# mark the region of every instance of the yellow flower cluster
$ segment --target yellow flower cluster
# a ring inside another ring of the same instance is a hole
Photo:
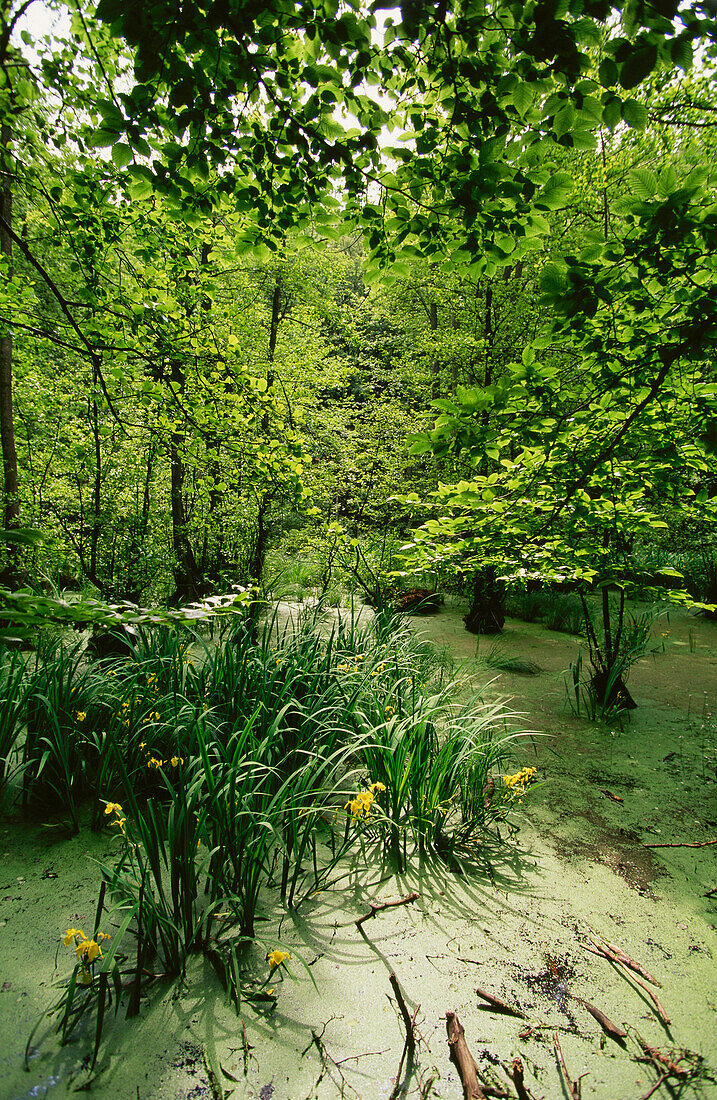
[[[111,802],[106,804],[104,812],[106,816],[114,812],[115,816],[115,820],[110,824],[117,825],[122,833],[126,836],[126,832],[125,828],[126,818],[123,814],[122,806],[120,804]]]
[[[269,963],[272,971],[281,966],[291,959],[290,953],[276,949],[267,954],[267,960]]]
[[[371,675],[375,677],[383,673],[386,667],[385,663],[381,663],[372,671]]]
[[[386,718],[390,718],[394,716],[396,712],[394,705],[388,704],[384,709],[384,711]]]
[[[76,712],[76,720],[78,723],[82,723],[86,720],[87,716],[86,712],[82,711]]]
[[[77,960],[83,963],[79,975],[79,980],[82,985],[89,985],[92,981],[92,973],[89,967],[99,958],[103,957],[102,950],[98,941],[111,940],[111,935],[104,933],[97,933],[97,940],[88,938],[82,929],[68,928],[64,936],[63,941],[65,946],[74,946]]]
[[[131,700],[127,698],[122,702],[119,713],[119,716],[125,726],[129,727],[133,708],[137,700],[135,699]]]
[[[157,711],[152,711],[142,719],[142,724],[146,724],[155,721],[160,721],[161,716]]]
[[[518,802],[522,802],[522,798],[529,786],[533,783],[537,770],[535,767],[525,767],[514,775],[503,776],[503,781],[505,786],[504,797],[512,799],[517,798]]]
[[[169,764],[174,768],[178,767],[180,764],[184,765],[184,758],[174,756],[168,760],[164,760],[151,756],[147,762],[147,767],[150,768],[158,769]]]
[[[361,790],[356,793],[355,797],[345,804],[344,809],[347,810],[350,816],[353,821],[364,820],[368,819],[377,794],[386,791],[386,786],[382,783],[378,782],[374,782],[366,789]]]

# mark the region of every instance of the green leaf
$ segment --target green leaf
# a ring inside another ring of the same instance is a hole
[[[620,83],[623,88],[628,89],[636,87],[651,74],[657,64],[657,46],[649,44],[634,49],[626,60],[620,67]]]
[[[601,61],[599,68],[599,77],[601,85],[605,88],[615,87],[618,83],[619,75],[617,66],[613,59],[606,58]]]
[[[644,105],[633,99],[628,99],[622,103],[622,117],[626,124],[632,128],[639,129],[645,129],[648,122],[648,116],[647,111]]]
[[[16,543],[22,545],[32,546],[41,544],[48,541],[48,536],[40,530],[31,528],[0,529],[0,543]]]
[[[533,104],[534,100],[534,95],[531,86],[526,82],[521,81],[513,91],[511,97],[512,101],[519,113],[523,116]]]
[[[535,201],[536,205],[552,210],[560,209],[565,203],[573,188],[573,182],[571,176],[566,171],[557,171],[548,181],[542,189],[536,196]]]
[[[566,104],[556,115],[553,121],[553,130],[558,137],[562,137],[572,129],[575,119],[575,111],[572,104]]]
[[[112,148],[111,152],[112,160],[117,167],[125,167],[131,163],[133,158],[132,150],[129,145],[122,143],[117,143]]]
[[[658,185],[657,179],[655,175],[650,169],[644,168],[638,168],[630,172],[628,176],[631,191],[634,196],[641,201],[646,201],[654,197],[657,191]]]
[[[676,171],[673,165],[670,164],[663,169],[659,177],[658,187],[660,195],[667,198],[672,193],[677,190],[678,182]]]
[[[614,129],[621,120],[622,116],[622,102],[619,97],[613,96],[608,101],[603,108],[603,121],[610,129]]]
[[[112,146],[116,143],[119,136],[120,136],[118,131],[101,128],[92,132],[87,140],[87,144],[93,148],[100,148]]]
[[[556,263],[549,263],[544,270],[541,279],[541,289],[543,293],[551,297],[558,296],[564,292],[566,287],[566,280],[564,268]]]
[[[679,37],[672,42],[670,50],[672,61],[682,69],[686,71],[692,66],[693,60],[693,48],[690,39],[686,37]]]

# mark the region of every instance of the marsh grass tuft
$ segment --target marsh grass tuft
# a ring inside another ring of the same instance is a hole
[[[92,799],[94,828],[109,828],[116,836],[117,856],[102,867],[102,881],[121,929],[113,934],[111,954],[96,958],[87,989],[80,988],[82,973],[75,968],[56,1007],[64,1038],[90,1011],[96,1011],[96,1051],[120,963],[133,1015],[147,981],[183,976],[189,955],[203,952],[212,961],[235,1005],[241,1004],[246,955],[257,941],[257,922],[267,917],[261,906],[271,896],[290,909],[328,882],[343,857],[368,858],[376,847],[397,871],[423,854],[448,858],[515,807],[503,797],[491,798],[493,775],[515,746],[504,706],[475,697],[458,705],[458,687],[447,678],[439,655],[386,614],[362,625],[350,614],[327,625],[318,607],[285,628],[272,616],[256,637],[241,629],[212,646],[183,630],[139,632],[126,659],[89,665],[77,652],[57,651],[32,672],[26,706],[32,709],[33,737],[25,752],[29,781],[53,787],[79,829],[81,801]]]

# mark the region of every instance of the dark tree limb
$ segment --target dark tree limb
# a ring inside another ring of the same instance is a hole
[[[556,1056],[568,1093],[572,1100],[581,1100],[581,1086],[582,1076],[573,1082],[569,1075],[560,1044],[558,1037],[557,1032],[553,1032],[553,1037]]]
[[[486,1095],[478,1080],[476,1064],[466,1043],[464,1029],[457,1016],[454,1012],[446,1012],[447,1033],[451,1059],[457,1068],[462,1083],[464,1100],[485,1100]]]
[[[715,845],[717,845],[717,839],[700,842],[674,842],[652,843],[643,843],[644,847],[653,849],[658,848],[700,848]]]
[[[0,227],[12,240],[21,251],[27,260],[40,275],[56,299],[64,315],[86,349],[111,414],[125,433],[125,426],[111,399],[107,389],[105,380],[100,367],[100,356],[88,339],[74,317],[65,297],[62,293],[50,274],[40,262],[35,257],[25,242],[0,214]]]
[[[524,1084],[524,1070],[522,1061],[519,1057],[515,1057],[512,1062],[510,1067],[504,1066],[505,1071],[515,1087],[517,1096],[517,1100],[535,1100]]]
[[[370,911],[359,918],[355,922],[357,928],[360,928],[364,922],[375,917],[377,913],[392,908],[408,904],[418,899],[421,895],[417,892],[412,892],[404,897],[394,901],[379,903],[369,903],[370,907]]]
[[[615,957],[622,965],[632,970],[636,973],[640,975],[657,988],[661,988],[661,983],[650,974],[643,965],[633,959],[625,953],[623,949],[611,943],[601,936],[602,944],[592,940],[593,946],[609,953]]]
[[[488,1003],[493,1010],[509,1015],[524,1019],[527,1018],[524,1012],[518,1008],[510,1005],[491,993],[478,987],[476,990],[477,995]],[[479,1008],[484,1008],[487,1006],[479,1006]]]
[[[627,1036],[627,1031],[615,1024],[599,1009],[587,1001],[573,995],[573,999],[587,1010],[600,1025],[608,1036],[622,1045],[624,1040]]]

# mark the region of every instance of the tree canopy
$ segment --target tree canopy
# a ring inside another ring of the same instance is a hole
[[[664,525],[669,508],[706,519],[714,496],[715,184],[714,13],[710,4],[569,2],[404,4],[400,11],[375,5],[57,3],[58,27],[45,39],[24,22],[33,5],[12,3],[4,13],[0,49],[2,123],[2,426],[6,527],[36,525],[58,541],[54,566],[108,598],[138,598],[156,583],[179,600],[263,576],[268,546],[293,526],[340,521],[352,536],[386,525],[408,546],[408,568],[626,581],[630,546]],[[419,432],[408,455],[402,440]]]

